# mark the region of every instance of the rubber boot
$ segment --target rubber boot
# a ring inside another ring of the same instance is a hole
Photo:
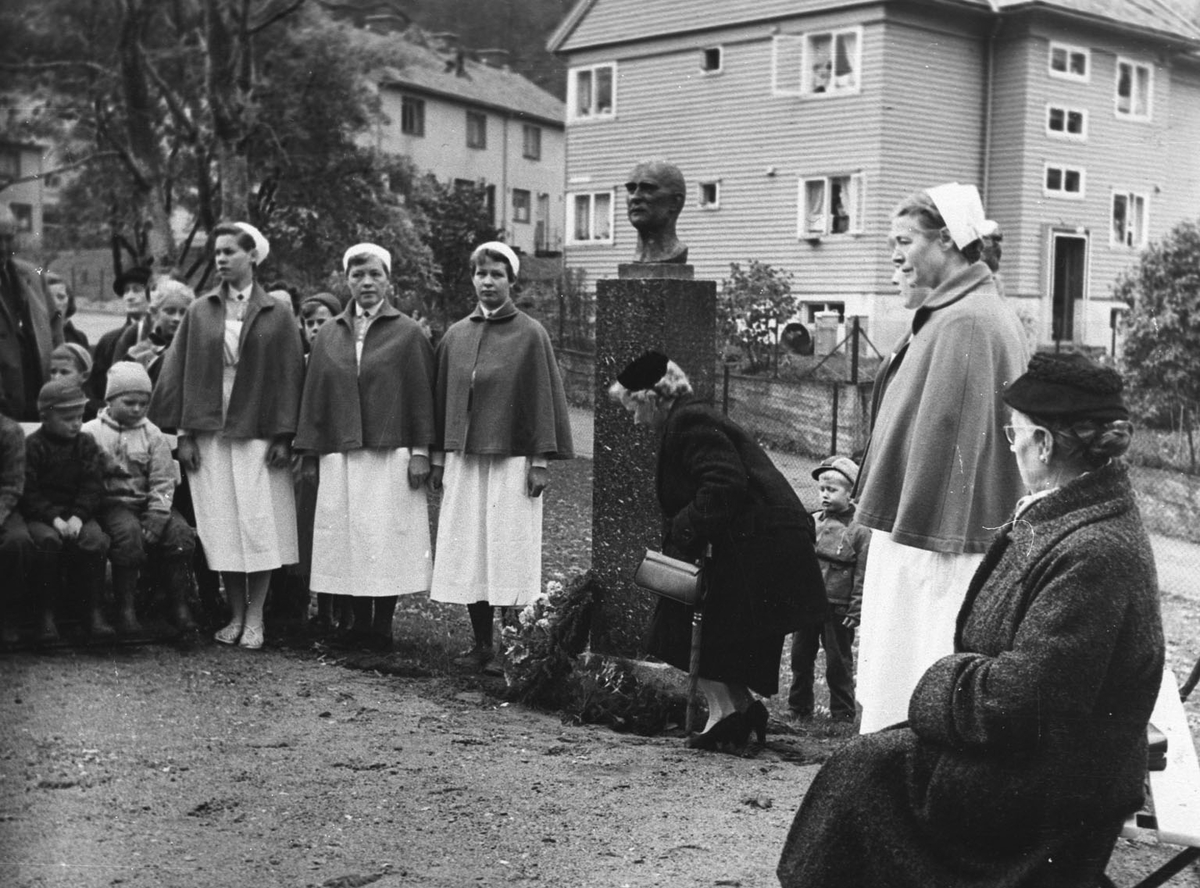
[[[112,569],[114,596],[118,609],[117,629],[121,635],[131,635],[140,633],[142,628],[136,616],[135,601],[139,571],[134,567],[114,565]],[[93,619],[98,610],[93,609]]]
[[[174,558],[163,561],[163,571],[167,593],[169,617],[176,628],[185,633],[196,632],[199,628],[193,617],[188,604],[188,598],[191,588],[191,577],[186,558]]]
[[[55,619],[55,608],[57,604],[60,582],[57,556],[41,555],[33,561],[30,572],[30,585],[39,614],[39,630],[35,640],[39,643],[54,643],[60,640],[59,634]]]
[[[372,622],[372,647],[377,650],[384,651],[391,651],[393,643],[392,630],[395,605],[397,600],[396,596],[387,596],[374,598],[374,612]]]

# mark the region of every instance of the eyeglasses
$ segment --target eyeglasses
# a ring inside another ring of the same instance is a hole
[[[1017,430],[1043,430],[1048,436],[1051,434],[1048,429],[1039,425],[1015,425],[1009,424],[1002,427],[1007,440],[1010,445],[1015,443]]]

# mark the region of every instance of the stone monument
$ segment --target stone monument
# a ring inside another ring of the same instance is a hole
[[[599,593],[592,624],[591,647],[598,653],[633,657],[644,653],[644,639],[655,603],[653,596],[632,586],[632,574],[645,549],[662,547],[662,522],[655,486],[658,439],[646,428],[636,428],[626,410],[606,394],[617,373],[631,360],[648,349],[660,350],[681,366],[688,375],[699,398],[713,397],[716,323],[716,282],[693,280],[693,267],[687,263],[688,249],[676,235],[676,223],[686,199],[686,184],[678,167],[660,160],[637,163],[626,184],[626,212],[639,237],[633,262],[618,265],[618,278],[597,281],[592,569]]]

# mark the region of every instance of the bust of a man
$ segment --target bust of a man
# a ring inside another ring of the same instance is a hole
[[[685,203],[686,189],[684,178],[678,167],[664,161],[645,161],[636,166],[626,181],[628,218],[639,234],[634,263],[687,263],[688,248],[676,237],[676,221]]]

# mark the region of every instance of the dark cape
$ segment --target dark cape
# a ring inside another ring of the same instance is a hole
[[[356,361],[353,305],[320,329],[313,343],[301,402],[299,426],[294,443],[296,449],[324,454],[367,448],[432,447],[436,441],[433,403],[435,367],[433,350],[419,324],[389,305],[383,305],[364,337],[361,365]]]
[[[1032,504],[991,547],[971,583],[956,626],[955,653],[940,659],[925,673],[909,701],[909,723],[857,738],[829,758],[814,780],[796,816],[777,871],[784,888],[856,885],[923,888],[933,885],[1067,888],[1097,885],[1125,818],[1142,802],[1147,753],[1145,731],[1162,677],[1164,650],[1154,559],[1124,467],[1115,463],[1082,476]]]
[[[545,456],[551,459],[566,459],[574,457],[568,410],[563,385],[549,336],[540,323],[520,312],[509,301],[488,319],[479,308],[447,329],[437,349],[437,387],[435,405],[439,435],[438,449],[493,456]]]
[[[221,431],[230,439],[269,439],[295,433],[304,377],[304,359],[293,316],[286,306],[271,297],[256,283],[249,297],[240,338],[240,351],[236,375],[226,416],[222,418],[222,383],[224,368],[225,285],[196,299],[189,307],[164,356],[160,375],[154,388],[148,418],[165,431]]]
[[[702,678],[750,685],[758,694],[776,694],[783,637],[801,626],[822,621],[829,614],[824,585],[814,546],[814,521],[790,485],[760,446],[729,418],[709,406],[683,396],[673,405],[664,427],[657,472],[657,495],[664,518],[663,548],[666,554],[689,560],[700,558],[711,543],[713,555],[707,565],[700,667]],[[681,670],[689,669],[691,644],[691,609],[663,598],[658,603],[650,628],[649,652]]]

